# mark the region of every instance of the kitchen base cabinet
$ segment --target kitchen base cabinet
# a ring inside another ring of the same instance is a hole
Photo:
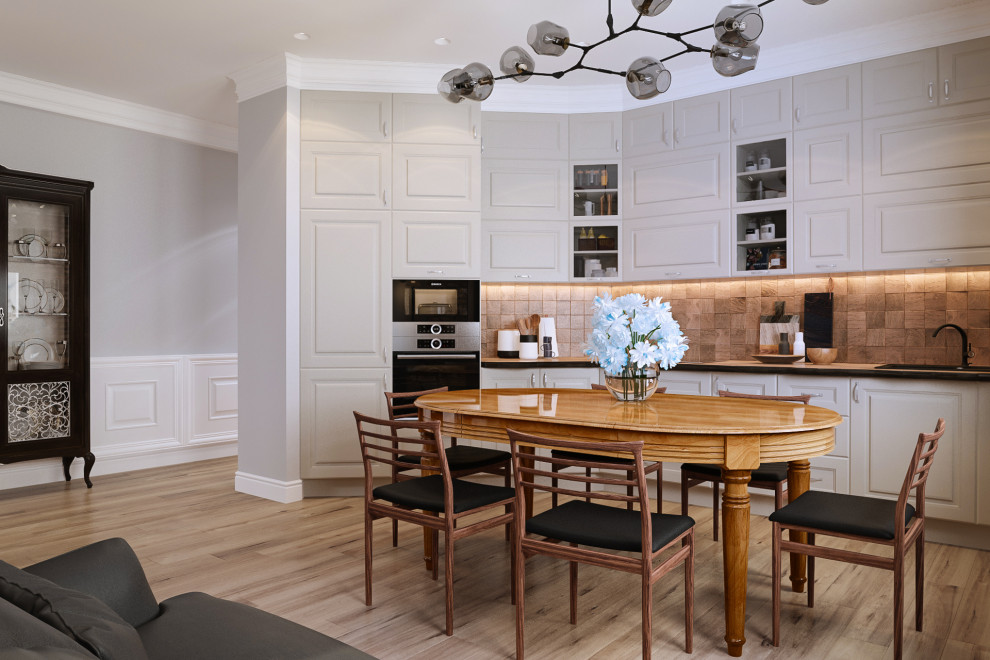
[[[481,387],[488,389],[525,388],[589,389],[592,383],[599,384],[601,370],[596,367],[535,367],[528,368],[481,368]]]
[[[896,500],[919,433],[932,431],[939,417],[946,418],[946,430],[940,442],[926,486],[926,513],[930,517],[969,523],[976,523],[977,449],[977,384],[937,380],[914,380],[853,378],[852,403],[850,418],[852,434],[850,493]]]
[[[738,373],[716,373],[713,378],[713,389],[712,394],[718,396],[717,391],[726,390],[738,393],[772,396],[777,394],[777,376],[772,374]]]

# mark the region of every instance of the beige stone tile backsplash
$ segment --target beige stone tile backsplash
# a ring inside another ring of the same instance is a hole
[[[482,357],[495,356],[496,329],[515,328],[517,318],[533,314],[555,318],[561,356],[581,356],[591,327],[591,307],[594,297],[604,290],[616,296],[635,291],[651,298],[658,296],[671,303],[673,313],[691,342],[686,361],[716,361],[746,358],[757,349],[759,315],[771,313],[775,301],[785,301],[787,312],[803,315],[803,294],[827,291],[829,277],[794,275],[727,279],[609,284],[482,284]],[[971,363],[990,366],[990,266],[835,274],[831,278],[835,296],[833,342],[839,350],[838,362],[957,364],[960,358],[960,336],[953,330],[944,330],[937,339],[930,336],[940,324],[954,323],[966,329],[976,355]]]

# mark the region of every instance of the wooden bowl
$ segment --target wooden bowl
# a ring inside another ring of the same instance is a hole
[[[837,358],[838,352],[836,348],[807,348],[806,353],[807,359],[811,362],[817,364],[831,364]]]

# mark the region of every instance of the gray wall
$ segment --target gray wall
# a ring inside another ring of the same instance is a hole
[[[91,247],[91,348],[93,357],[221,353],[234,353],[237,349],[237,155],[137,131],[18,106],[0,103],[0,166],[93,181]]]

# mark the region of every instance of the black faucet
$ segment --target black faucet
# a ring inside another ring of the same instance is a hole
[[[962,360],[961,364],[964,368],[969,366],[969,359],[975,355],[970,344],[969,345],[967,334],[965,330],[956,324],[948,323],[942,325],[935,330],[932,336],[933,338],[937,336],[941,330],[947,327],[953,328],[960,333],[962,342],[961,353]]]

